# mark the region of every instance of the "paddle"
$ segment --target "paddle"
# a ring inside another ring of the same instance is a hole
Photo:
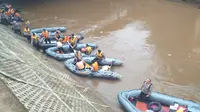
[[[71,48],[72,48],[74,53],[76,53],[76,51],[71,45],[69,42],[67,42]]]

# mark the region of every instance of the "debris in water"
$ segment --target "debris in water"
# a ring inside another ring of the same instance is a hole
[[[54,18],[57,19],[57,17]]]
[[[190,58],[191,56],[190,52],[188,57]]]
[[[171,54],[168,54],[168,56],[171,56]]]
[[[99,32],[102,33],[103,33],[103,31]]]

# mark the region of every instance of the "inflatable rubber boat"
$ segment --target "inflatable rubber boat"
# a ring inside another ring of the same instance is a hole
[[[24,19],[21,17],[10,17],[4,14],[0,14],[0,23],[6,25],[12,25],[12,24],[14,21],[19,22],[24,22]]]
[[[49,28],[41,28],[33,29],[32,28],[31,33],[42,33],[43,29],[45,29],[49,32],[54,32],[58,29],[61,31],[59,32],[64,32],[68,29],[65,27],[53,27]]]
[[[111,65],[119,66],[123,64],[123,63],[120,59],[112,58],[105,58],[100,61],[99,62],[100,65],[110,65],[111,62],[113,64]],[[87,63],[91,64],[93,59],[95,58],[93,54],[93,57],[83,57],[83,60]]]
[[[72,59],[74,58],[70,59],[64,62],[65,67],[71,71],[73,73],[79,76],[87,77],[91,77],[102,78],[116,80],[116,79],[120,79],[122,76],[117,73],[110,71],[101,70],[101,69],[96,72],[92,72],[90,69],[78,70],[77,70],[75,65],[74,64],[74,59]]]
[[[179,98],[172,96],[171,96],[156,92],[152,92],[150,96],[149,95],[149,100],[144,102],[145,101],[139,101],[138,99],[139,93],[140,95],[141,90],[132,90],[128,91],[123,91],[118,94],[118,100],[119,102],[122,106],[127,112],[144,112],[148,110],[152,110],[152,112],[169,112],[170,108],[169,109],[170,105],[172,105],[177,104],[186,107],[189,112],[200,112],[200,104],[199,104],[195,102]]]
[[[76,34],[76,36],[78,39],[78,41],[85,39],[84,38],[82,35]],[[49,37],[51,38],[55,38],[55,32],[49,32]],[[37,33],[35,34],[39,37],[41,34],[42,33]],[[60,37],[62,38],[66,37],[65,36],[61,34]],[[71,35],[67,35],[70,36],[71,38]]]
[[[44,38],[41,39],[39,45],[41,49],[46,50],[48,48],[52,47],[56,47],[57,43],[57,41],[55,37],[56,36],[52,37],[54,36],[50,37],[52,36],[49,37],[51,41],[51,43],[47,43],[49,42],[45,43]],[[81,36],[79,36],[77,35],[78,41],[79,43],[80,41],[81,40],[85,38]],[[38,35],[38,37],[39,37],[39,36]]]
[[[58,60],[61,61],[72,58],[74,58],[75,55],[74,52],[70,52],[70,48],[68,44],[66,44],[63,46],[64,52],[66,54],[61,54],[57,53],[58,48],[56,47],[51,47],[47,49],[46,50],[46,54],[49,56],[53,57]],[[86,44],[81,44],[79,42],[75,48],[75,50],[80,50],[81,48],[85,48],[86,46]],[[92,47],[93,50],[97,48],[98,46],[95,44],[87,44],[91,47]],[[91,56],[83,53],[82,52],[82,56],[84,57],[87,56]]]

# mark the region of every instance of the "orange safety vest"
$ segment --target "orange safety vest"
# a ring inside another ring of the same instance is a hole
[[[98,71],[98,69],[99,67],[97,62],[95,62],[92,64],[93,70],[94,71],[96,71],[94,72]]]
[[[49,36],[49,32],[47,31],[44,32],[43,30],[42,35],[43,37],[47,39]]]
[[[65,36],[64,41],[62,42],[66,43],[70,41],[70,36]]]

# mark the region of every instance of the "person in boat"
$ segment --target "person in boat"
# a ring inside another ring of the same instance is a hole
[[[39,50],[39,40],[36,34],[34,32],[33,35],[31,37],[31,42],[36,49]]]
[[[141,88],[141,92],[139,96],[139,100],[144,100],[142,101],[146,100],[148,100],[146,99],[150,96],[152,89],[152,84],[150,79],[147,79],[147,80],[143,82],[143,84]]]
[[[59,29],[57,29],[55,33],[56,40],[58,41],[59,40],[61,36],[60,35],[61,33]]]
[[[104,53],[100,50],[98,50],[96,54],[96,56],[92,61],[93,64],[96,60],[99,64],[99,60],[100,61],[105,58]]]
[[[30,30],[27,26],[26,28],[25,26],[24,31],[26,35],[24,36],[26,36],[29,43],[31,43],[31,37]]]
[[[97,61],[96,61],[93,63],[92,64],[89,68],[90,69],[94,72],[97,72],[99,70],[99,66]]]
[[[92,46],[91,48],[87,43],[86,46],[86,47],[81,49],[81,52],[86,54],[89,55],[90,55],[93,49],[92,50]]]
[[[68,35],[64,37],[63,43],[69,43],[70,41],[70,36]]]
[[[19,32],[21,36],[21,26],[19,22],[13,21],[12,24],[12,28],[14,31],[15,32]]]
[[[73,53],[73,51],[77,44],[77,37],[73,34],[71,35],[70,44],[70,49]]]
[[[50,44],[51,42],[51,41],[49,37],[49,32],[45,29],[43,29],[42,34],[41,36],[44,37],[45,42],[47,45],[47,40]]]
[[[80,61],[76,62],[76,69],[80,70],[84,70],[86,65],[86,63],[82,60],[78,60]]]
[[[82,55],[80,51],[76,51],[75,54],[75,56],[74,63],[78,62],[82,60]]]
[[[57,43],[58,52],[62,54],[64,54],[64,50],[62,46],[63,46],[62,42],[62,38],[60,38]]]

